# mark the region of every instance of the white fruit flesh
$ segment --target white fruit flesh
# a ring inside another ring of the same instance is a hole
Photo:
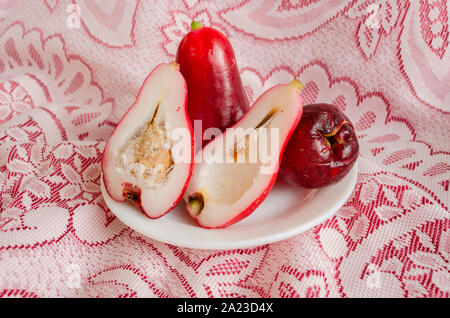
[[[226,142],[231,130],[226,131],[207,145],[196,156],[196,167],[184,197],[189,213],[196,219],[200,225],[208,228],[223,227],[248,214],[261,203],[272,186],[278,171],[281,154],[288,139],[300,119],[302,111],[302,104],[299,92],[299,81],[294,81],[289,84],[275,86],[262,95],[255,103],[247,114],[232,128],[237,129],[242,128],[246,133],[237,138],[235,143]],[[268,138],[266,154],[270,154],[270,162],[263,162],[261,155],[261,149],[256,150],[258,155],[252,159],[251,155],[255,150],[252,145],[261,145],[254,141],[271,135],[271,128],[275,128],[279,134]],[[269,169],[269,164],[273,164],[273,169]]]
[[[183,148],[186,158],[191,158],[193,145],[192,130],[185,111],[186,99],[186,84],[176,64],[161,64],[153,71],[145,81],[134,104],[118,124],[105,148],[102,166],[105,186],[110,196],[117,201],[124,201],[124,187],[129,186],[140,189],[140,193],[135,194],[131,193],[129,197],[138,200],[144,211],[149,217],[156,218],[167,212],[181,195],[191,172],[191,164],[190,160],[183,162],[174,160],[172,150],[175,143],[171,138],[175,129],[183,127],[188,134],[187,146]]]

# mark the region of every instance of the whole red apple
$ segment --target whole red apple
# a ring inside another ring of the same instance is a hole
[[[336,183],[342,179],[352,168],[359,154],[359,144],[352,124],[346,115],[334,105],[322,103],[304,106],[301,120],[286,146],[281,165],[279,174],[281,178],[291,184],[307,188],[317,188]]]
[[[249,105],[241,79],[233,49],[228,39],[219,31],[210,27],[202,26],[198,21],[192,21],[191,30],[181,41],[177,50],[176,61],[180,66],[180,70],[186,81],[188,89],[188,102],[187,107],[192,126],[196,128],[195,120],[201,122],[201,136],[195,135],[197,150],[211,140],[203,134],[210,129],[222,131],[234,125],[249,109]]]

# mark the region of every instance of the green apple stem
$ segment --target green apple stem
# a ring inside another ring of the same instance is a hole
[[[203,26],[200,22],[196,21],[193,21],[191,24],[191,30],[193,31],[203,27]]]
[[[295,88],[300,91],[303,87],[302,83],[297,79],[292,80],[289,84],[291,86]]]

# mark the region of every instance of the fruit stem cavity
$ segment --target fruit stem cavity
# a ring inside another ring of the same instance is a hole
[[[124,195],[126,199],[134,203],[135,204],[140,204],[141,201],[140,198],[139,194],[136,193],[131,191],[124,191]]]
[[[333,147],[335,144],[336,143],[341,144],[345,141],[340,138],[336,136],[337,134],[343,126],[345,124],[349,124],[351,123],[346,120],[344,120],[338,127],[331,132],[329,133],[323,133],[321,132],[322,135],[325,139],[327,143],[328,147],[333,148]]]
[[[346,120],[345,120],[341,122],[340,125],[331,132],[329,133],[323,133],[322,135],[325,137],[331,137],[336,135],[342,127],[343,125],[348,124],[352,124]]]
[[[199,215],[202,211],[204,207],[204,199],[202,194],[197,192],[195,192],[188,197],[188,202],[190,209],[195,215]]]
[[[203,27],[203,26],[200,22],[196,21],[193,21],[191,24],[191,30],[193,31]]]

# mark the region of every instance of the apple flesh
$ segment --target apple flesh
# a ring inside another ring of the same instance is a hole
[[[249,109],[249,104],[241,80],[233,49],[227,38],[220,32],[213,28],[203,26],[194,20],[191,25],[191,30],[182,40],[179,45],[175,61],[180,65],[180,70],[186,81],[188,89],[188,113],[193,127],[196,120],[201,120],[201,136],[195,136],[197,150],[208,143],[210,139],[236,123]],[[206,135],[213,134],[204,138],[205,130],[212,128]]]
[[[359,154],[359,144],[352,124],[346,115],[334,105],[321,103],[323,104],[304,105],[302,119],[291,137],[285,150],[279,173],[281,178],[291,184],[307,188],[318,188],[339,182],[352,168]]]

